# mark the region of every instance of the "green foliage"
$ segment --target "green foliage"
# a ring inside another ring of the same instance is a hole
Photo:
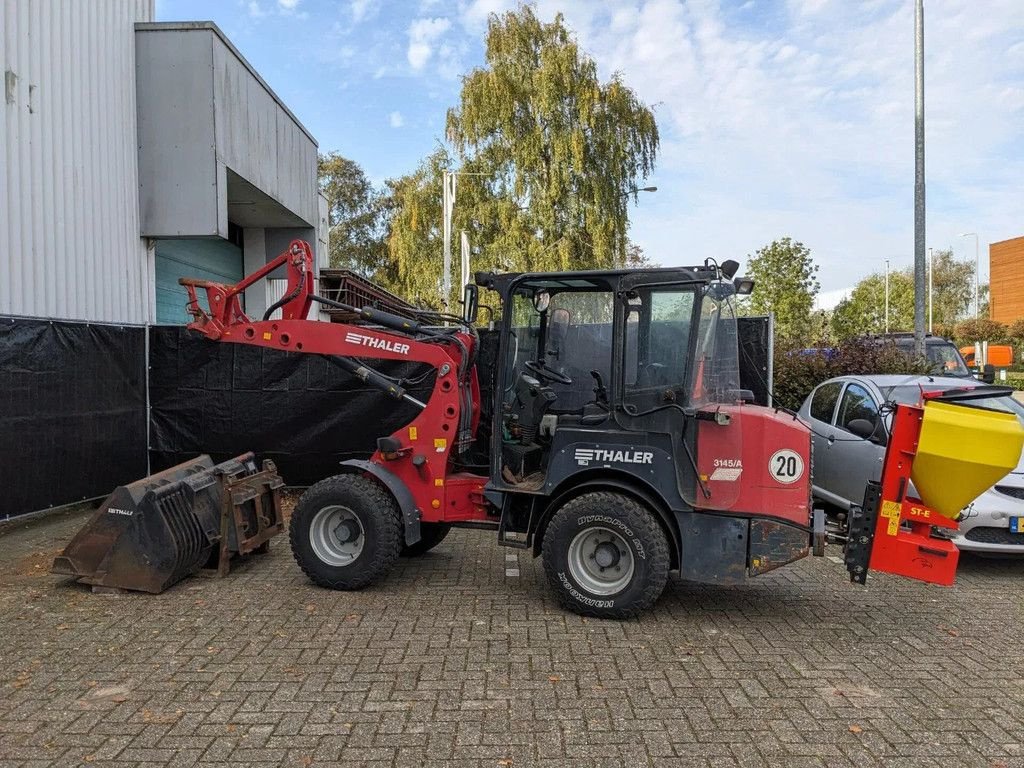
[[[377,273],[376,278],[392,291],[418,305],[441,310],[440,291],[440,280],[442,269],[442,173],[450,160],[445,150],[437,150],[423,161],[416,171],[404,177],[388,180],[382,206],[387,213],[386,238],[388,258],[386,267]],[[453,237],[453,255],[458,253],[458,239]]]
[[[932,284],[933,322],[950,326],[965,316],[973,300],[974,263],[967,261],[958,261],[954,259],[952,250],[934,250],[932,254]]]
[[[885,276],[881,273],[875,273],[861,280],[848,298],[841,301],[833,311],[830,324],[835,339],[844,340],[867,334],[880,334],[886,332],[885,313]],[[889,274],[889,330],[893,332],[913,329],[914,289],[912,275],[904,270]]]
[[[832,377],[843,375],[888,374],[925,374],[931,370],[932,364],[907,354],[892,344],[875,344],[858,341],[847,341],[830,350],[822,350],[811,353],[777,351],[774,359],[773,370],[775,404],[796,411],[814,387]]]
[[[765,246],[748,258],[745,275],[755,280],[754,292],[744,304],[744,311],[753,315],[775,313],[775,341],[779,348],[805,347],[813,341],[816,324],[812,316],[814,301],[820,287],[816,275],[819,268],[814,263],[809,249],[800,242],[784,237]]]
[[[580,50],[559,13],[551,23],[541,22],[530,5],[490,18],[486,42],[486,66],[471,71],[463,80],[460,106],[447,112],[447,133],[461,161],[454,229],[470,229],[472,242],[482,250],[473,256],[479,267],[515,270],[559,270],[616,266],[627,262],[628,195],[653,169],[659,139],[654,115],[616,75],[607,84],[599,81],[595,63]]]
[[[953,338],[958,346],[972,345],[977,342],[986,341],[993,343],[1003,343],[1010,342],[1012,338],[1006,325],[1002,323],[984,318],[963,320],[953,328]]]
[[[1007,372],[1005,382],[998,378],[995,383],[1009,386],[1018,391],[1024,391],[1024,373],[1020,372]]]
[[[318,175],[320,189],[329,200],[330,254],[330,266],[337,268],[348,268],[370,278],[386,264],[386,254],[381,196],[373,187],[358,164],[336,153],[318,156]]]
[[[831,376],[831,366],[826,352],[803,353],[798,350],[788,351],[777,350],[773,364],[773,403],[777,406],[794,410],[798,410],[803,401],[813,388]]]
[[[1019,318],[1009,324],[1007,328],[1007,335],[1015,344],[1024,345],[1024,318]]]
[[[970,262],[954,260],[952,250],[935,250],[932,255],[932,313],[934,334],[949,338],[954,325],[968,310],[973,299],[974,264]],[[854,289],[850,297],[840,302],[833,312],[830,327],[835,338],[842,340],[868,334],[878,334],[886,332],[885,311],[885,274],[878,271],[861,280]],[[914,282],[912,269],[889,271],[889,332],[912,331],[914,324]]]

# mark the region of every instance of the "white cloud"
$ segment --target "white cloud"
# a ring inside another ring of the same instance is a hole
[[[654,180],[661,190],[637,205],[633,237],[654,260],[667,264],[695,263],[707,256],[739,258],[777,237],[790,234],[814,249],[825,291],[837,290],[882,267],[886,257],[910,265],[913,245],[913,5],[897,0],[852,3],[829,0],[792,0],[787,7],[744,6],[742,17],[734,6],[714,0],[640,0],[611,7],[582,0],[538,0],[538,16],[548,20],[559,10],[605,78],[616,72],[655,110],[663,143]],[[974,253],[955,234],[966,229],[982,232],[982,244],[1017,235],[1024,231],[1024,197],[1019,191],[1024,173],[1024,78],[1024,4],[1017,0],[990,0],[983,15],[955,0],[931,0],[926,9],[926,61],[928,245],[955,247],[960,258]],[[491,10],[509,7],[500,0],[476,0],[465,6],[467,31]]]
[[[842,301],[850,297],[854,287],[849,287],[826,291],[819,293],[816,298],[814,308],[816,310],[832,310]]]
[[[373,0],[352,0],[349,7],[353,24],[359,24],[375,13],[378,9]]]
[[[408,61],[414,70],[422,70],[431,58],[435,41],[450,28],[451,22],[444,18],[424,18],[413,21],[408,30],[409,44],[407,54]]]
[[[277,3],[280,9],[286,11],[293,11],[298,5],[301,0],[277,0]]]
[[[255,19],[265,17],[266,13],[257,0],[249,0],[247,7],[247,12],[250,17]]]
[[[405,123],[403,115],[398,111],[392,111],[389,116],[389,121],[390,127],[395,128],[399,128],[403,127]]]
[[[492,14],[500,14],[517,6],[517,0],[470,0],[467,2],[463,2],[460,9],[460,18],[463,25],[473,34],[480,34],[486,30],[488,18]]]

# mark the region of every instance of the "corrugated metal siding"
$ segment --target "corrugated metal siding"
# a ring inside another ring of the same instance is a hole
[[[153,255],[139,236],[134,61],[134,23],[153,19],[153,0],[3,0],[3,70],[15,78],[10,94],[4,89],[0,166],[0,314],[139,323],[153,318]]]
[[[287,279],[268,279],[266,282],[266,306],[269,307],[284,297],[287,286]],[[270,319],[275,320],[281,319],[282,315],[282,309],[277,309],[271,314]]]

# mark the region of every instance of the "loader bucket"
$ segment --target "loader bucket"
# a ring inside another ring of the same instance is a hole
[[[967,406],[939,400],[926,401],[916,455],[913,461],[911,478],[924,504],[949,519],[956,519],[962,510],[983,492],[1017,466],[1024,443],[1024,429],[1014,414]]]
[[[231,556],[265,549],[268,539],[283,529],[279,492],[284,483],[269,460],[258,470],[251,452],[217,465],[205,455],[116,489],[55,560],[51,572],[71,576],[81,582],[98,587],[159,593],[204,566],[217,568],[219,574],[226,574]]]

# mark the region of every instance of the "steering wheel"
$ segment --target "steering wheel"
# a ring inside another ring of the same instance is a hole
[[[523,366],[543,380],[546,380],[565,385],[570,385],[573,383],[571,378],[550,368],[544,363],[533,360],[526,360]]]

